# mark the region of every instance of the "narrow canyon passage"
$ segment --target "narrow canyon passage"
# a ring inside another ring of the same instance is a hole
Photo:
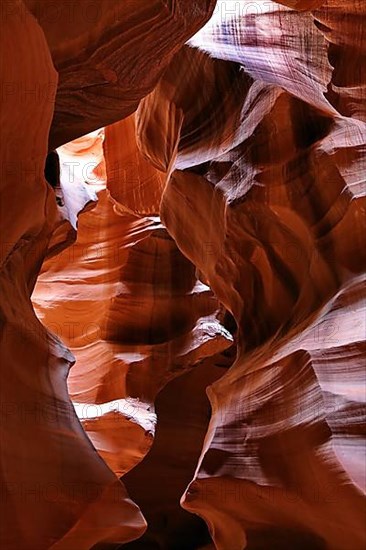
[[[7,550],[245,550],[363,550],[366,545],[365,347],[366,191],[366,4],[359,0],[231,0],[4,0],[0,8],[1,295],[0,446],[1,469],[0,548]]]

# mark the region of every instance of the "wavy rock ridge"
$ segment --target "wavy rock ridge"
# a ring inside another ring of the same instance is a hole
[[[49,3],[37,0],[7,0],[1,8],[1,229],[1,515],[0,546],[10,550],[80,550],[116,548],[251,550],[301,549],[362,550],[365,546],[365,282],[366,22],[366,6],[358,0],[245,1],[114,1]]]

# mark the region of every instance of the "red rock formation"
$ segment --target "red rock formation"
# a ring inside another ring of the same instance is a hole
[[[189,549],[203,547],[230,550],[304,549],[363,550],[366,543],[364,518],[365,466],[364,422],[365,418],[365,161],[366,141],[365,4],[359,0],[217,1],[191,2],[97,0],[91,3],[68,1],[8,0],[1,6],[1,168],[1,319],[1,397],[2,525],[0,546],[10,550],[78,550],[110,547]]]
[[[141,98],[151,91],[174,54],[207,20],[214,9],[215,1],[173,0],[127,0],[100,0],[96,2],[87,0],[60,0],[56,3],[50,3],[43,0],[24,0],[25,4],[38,20],[46,36],[59,77],[54,116],[50,137],[51,148],[55,147],[98,128],[122,119],[135,111]]]
[[[138,218],[124,210],[154,214],[155,202],[143,202],[144,194],[138,195],[139,181],[150,183],[150,172],[157,172],[152,166],[147,174],[139,167],[148,166],[134,158],[136,192],[130,199],[124,186],[130,183],[124,171],[115,168],[127,166],[128,151],[123,146],[126,125],[118,123],[115,128],[107,129],[105,141],[106,157],[106,173],[100,172],[98,206],[80,216],[78,236],[74,245],[44,263],[32,298],[39,318],[69,346],[77,361],[68,378],[68,388],[82,426],[102,458],[118,476],[122,476],[143,458],[151,446],[156,422],[154,399],[157,392],[171,379],[198,363],[230,346],[233,338],[218,321],[218,304],[209,288],[196,279],[194,266],[182,255],[157,218]],[[97,133],[59,149],[62,188],[81,187],[93,152],[96,166],[100,165],[102,143]],[[126,197],[126,206],[108,197],[103,185],[105,178],[111,183],[113,197]],[[124,541],[119,534],[115,542]],[[71,280],[73,290],[70,295],[69,287]],[[72,177],[67,169],[73,167]],[[130,142],[135,139],[132,132]]]
[[[167,177],[164,170],[157,170],[141,153],[138,147],[136,137],[136,125],[135,116],[133,115],[126,119],[109,126],[105,129],[106,135],[104,146],[104,151],[108,168],[108,187],[111,197],[115,200],[117,208],[138,216],[151,215],[159,216],[161,196],[166,183]]]
[[[1,166],[4,171],[1,194],[2,247],[1,264],[1,414],[1,505],[1,546],[8,549],[89,548],[97,541],[112,538],[129,540],[144,532],[145,523],[137,507],[128,498],[121,483],[96,453],[76,417],[66,387],[66,379],[73,357],[61,341],[41,324],[35,315],[29,299],[53,229],[57,221],[57,211],[54,193],[42,177],[47,150],[48,133],[53,111],[52,95],[48,95],[49,87],[55,89],[57,78],[43,34],[33,17],[26,13],[18,2],[14,2],[14,10],[1,18],[1,69],[4,82],[11,87],[9,93],[3,93],[1,109]],[[46,96],[26,92],[35,88],[48,91]]]
[[[366,226],[362,173],[366,133],[358,108],[350,119],[333,112],[337,105],[332,94],[323,97],[333,73],[321,71],[332,48],[325,43],[314,48],[314,58],[302,44],[323,40],[309,13],[304,16],[276,8],[267,21],[266,9],[254,19],[251,14],[230,21],[238,30],[229,35],[223,22],[213,20],[190,42],[217,56],[242,63],[254,81],[243,102],[243,111],[251,115],[240,120],[240,142],[234,143],[232,149],[191,172],[174,172],[163,197],[162,219],[184,253],[196,264],[219,299],[233,314],[239,326],[240,354],[227,375],[211,386],[209,393],[213,413],[196,475],[183,500],[184,507],[206,519],[217,549],[305,547],[362,548],[366,542],[363,524],[364,452],[361,423],[365,413],[360,366],[365,359],[361,290],[366,261],[363,244]],[[292,42],[298,54],[292,58],[283,46],[284,31],[293,36],[303,31],[304,41]],[[276,41],[275,24],[281,28],[282,48]],[[259,52],[271,43],[267,58]],[[340,380],[351,375],[354,382],[346,384]],[[328,6],[328,21],[336,20]],[[210,252],[203,254],[202,244],[206,242]],[[351,327],[357,317],[357,329]]]

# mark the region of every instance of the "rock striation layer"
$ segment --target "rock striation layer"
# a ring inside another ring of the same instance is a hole
[[[0,546],[10,550],[106,550],[122,544],[127,548],[247,550],[365,549],[365,426],[366,118],[366,6],[360,0],[216,1],[111,0],[81,1],[6,0],[0,8],[1,140],[1,385],[1,513]]]

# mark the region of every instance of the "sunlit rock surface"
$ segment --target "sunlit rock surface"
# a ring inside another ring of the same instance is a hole
[[[135,212],[145,210],[151,217],[137,217],[115,199],[129,181],[116,167],[123,166],[125,149],[121,147],[121,154],[115,144],[125,137],[123,123],[106,130],[104,144],[107,154],[103,163],[103,132],[92,134],[59,149],[61,172],[61,187],[66,195],[68,189],[86,186],[98,190],[98,205],[80,216],[76,243],[45,261],[33,295],[33,302],[40,320],[54,331],[71,349],[76,360],[68,379],[68,389],[81,424],[100,455],[117,476],[122,476],[143,459],[152,445],[156,422],[154,400],[157,393],[168,381],[190,369],[208,357],[215,356],[232,345],[233,337],[220,321],[226,317],[209,287],[197,279],[195,267],[183,256],[154,213],[156,207],[152,204],[140,207],[141,196],[134,195]],[[145,173],[136,170],[136,190],[144,183]],[[111,198],[105,186],[105,181],[111,181]],[[123,194],[128,205],[129,195]]]
[[[8,0],[1,5],[1,342],[1,548],[20,550],[158,549],[277,550],[364,550],[366,543],[365,514],[365,448],[366,94],[366,6],[361,0],[207,1],[117,0],[79,1]]]

